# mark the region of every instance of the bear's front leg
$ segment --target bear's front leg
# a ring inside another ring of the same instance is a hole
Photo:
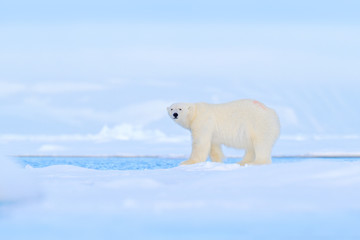
[[[205,162],[207,158],[209,155],[211,144],[211,136],[208,131],[204,131],[194,132],[193,130],[192,135],[192,140],[193,138],[192,147],[192,152],[190,158],[187,160],[182,162],[181,165],[185,165],[194,164],[202,162]]]
[[[214,144],[214,142],[211,146],[210,155],[210,159],[214,162],[222,162],[224,158],[224,155],[221,148],[221,145],[217,144]]]

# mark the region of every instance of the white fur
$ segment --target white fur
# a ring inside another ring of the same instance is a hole
[[[271,154],[272,148],[280,133],[280,124],[276,112],[257,101],[245,99],[222,104],[192,103],[177,103],[168,107],[168,115],[177,123],[183,127],[190,130],[192,134],[192,152],[190,158],[181,164],[192,164],[206,161],[207,157],[210,155],[211,160],[215,162],[222,162],[224,156],[221,149],[221,144],[231,147],[246,150],[243,160],[239,162],[241,165],[250,164],[267,164],[271,163]],[[179,114],[175,120],[174,115]]]

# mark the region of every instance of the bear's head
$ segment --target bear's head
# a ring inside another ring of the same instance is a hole
[[[195,105],[190,103],[177,103],[173,104],[169,107],[167,109],[169,116],[177,123],[183,127],[189,129],[190,127],[191,122],[194,117],[195,109]]]

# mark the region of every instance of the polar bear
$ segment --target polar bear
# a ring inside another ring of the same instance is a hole
[[[225,145],[232,148],[245,149],[245,154],[243,158],[239,163],[240,165],[251,164],[270,164],[272,148],[278,137],[280,132],[280,125],[278,116],[274,110],[255,100],[243,99],[227,103],[221,104],[193,103],[176,103],[167,108],[169,116],[178,124],[183,127],[190,130],[192,135],[192,150],[190,158],[180,164],[193,164],[206,161],[209,154],[212,162],[222,162],[224,156],[220,145]]]

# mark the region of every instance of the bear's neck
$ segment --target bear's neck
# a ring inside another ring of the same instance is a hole
[[[191,130],[191,123],[189,122],[184,122],[186,121],[182,122],[178,122],[178,124],[184,128],[189,129],[187,130]]]
[[[188,120],[188,121],[184,123],[183,127],[189,130],[192,130],[192,128],[194,121],[195,118],[193,116],[192,118]]]

